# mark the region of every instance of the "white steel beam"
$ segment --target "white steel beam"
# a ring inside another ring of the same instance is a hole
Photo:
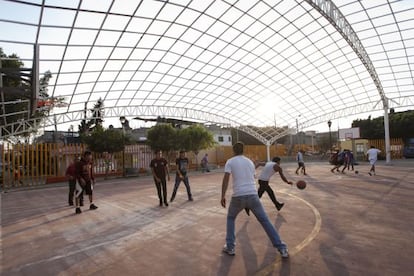
[[[320,12],[336,29],[344,38],[357,55],[367,70],[371,77],[380,95],[383,104],[384,114],[384,128],[388,128],[388,105],[389,101],[385,95],[382,85],[374,66],[361,42],[352,27],[340,11],[331,0],[306,0],[311,6]],[[390,153],[390,144],[389,129],[385,129],[386,162],[390,163],[391,154]]]

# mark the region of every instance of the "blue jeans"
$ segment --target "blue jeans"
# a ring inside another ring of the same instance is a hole
[[[186,176],[182,179],[178,176],[176,175],[174,188],[173,191],[172,195],[171,200],[174,200],[179,186],[181,182],[182,181],[183,181],[187,191],[188,199],[190,199],[192,198],[191,189],[189,183],[189,181],[188,176]]]
[[[270,221],[263,207],[257,194],[253,195],[249,195],[236,197],[233,197],[232,196],[228,211],[227,222],[226,245],[228,249],[233,249],[235,246],[235,220],[240,211],[246,208],[250,209],[256,217],[260,223],[273,244],[273,246],[280,250],[287,248],[286,244],[282,242],[279,235],[274,226]]]

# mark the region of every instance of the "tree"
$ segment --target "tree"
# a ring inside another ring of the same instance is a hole
[[[87,135],[90,131],[93,131],[95,127],[100,126],[102,126],[104,114],[104,103],[103,101],[100,97],[92,109],[90,109],[91,114],[92,112],[92,118],[89,120],[87,120],[87,109],[86,104],[85,102],[84,117],[79,126],[78,125],[80,135],[83,136]]]
[[[93,109],[91,109],[92,114],[92,118],[91,121],[94,126],[92,127],[101,126],[102,126],[104,114],[104,103],[102,99],[103,98],[99,98]]]
[[[195,154],[196,158],[196,163],[198,167],[198,154],[200,150],[209,148],[214,146],[216,143],[214,140],[212,133],[206,130],[203,126],[196,124],[198,125],[191,125],[190,127],[182,129],[180,132],[179,139],[180,143],[179,144],[180,148],[186,151],[191,151]]]
[[[29,116],[29,101],[31,93],[30,86],[29,87],[30,80],[26,77],[22,77],[22,70],[24,65],[16,54],[6,55],[0,47],[1,71],[2,83],[1,98],[2,104],[0,125],[5,125],[14,123],[20,120],[26,120]]]
[[[414,137],[414,124],[412,123],[414,120],[414,111],[403,111],[405,112],[391,113],[389,114],[389,118],[390,138],[400,138],[405,139],[409,138]],[[359,127],[361,137],[368,139],[384,139],[385,134],[384,127],[384,117],[382,116],[373,119],[369,116],[366,120],[362,119],[354,120],[351,127]]]
[[[129,136],[124,136],[122,132],[118,130],[114,129],[104,129],[100,124],[87,136],[82,136],[82,141],[87,144],[89,149],[94,152],[101,153],[107,152],[113,154],[111,153],[123,151],[126,144],[130,143],[130,139]]]
[[[48,115],[55,105],[64,103],[64,97],[49,97],[47,88],[52,75],[50,71],[46,71],[39,81],[39,96],[36,108],[35,110],[31,110],[32,104],[31,100],[32,96],[32,82],[31,69],[22,67],[25,65],[16,54],[6,55],[0,47],[1,72],[3,85],[1,92],[1,101],[2,101],[0,126],[6,126],[22,120],[35,119],[36,125]],[[40,101],[46,102],[46,98],[49,104],[39,107],[38,109]],[[5,127],[10,131],[12,127]],[[26,136],[30,134],[28,133],[22,136]]]
[[[178,135],[177,133],[177,129],[173,128],[171,124],[167,124],[161,123],[163,124],[158,124],[152,127],[148,130],[147,137],[147,143],[151,148],[153,150],[159,150],[167,152],[178,149],[177,146],[177,140]]]

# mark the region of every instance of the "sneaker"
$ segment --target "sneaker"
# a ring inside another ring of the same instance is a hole
[[[231,256],[234,256],[235,255],[235,251],[234,247],[233,249],[228,249],[226,245],[224,246],[222,251],[227,254]]]
[[[80,206],[84,206],[84,204],[82,200],[80,203]]]
[[[81,214],[82,212],[80,208],[78,206],[75,211],[76,214]]]
[[[277,203],[276,208],[279,212],[282,208],[283,208],[284,204],[285,203]]]
[[[288,249],[286,248],[279,250],[280,254],[281,254],[282,258],[288,258],[289,256]]]
[[[169,206],[167,202],[164,202],[164,204],[167,208]]]
[[[367,173],[371,176],[372,176],[371,172]]]
[[[96,205],[92,204],[90,206],[90,210],[94,210],[98,208]]]
[[[193,201],[193,198],[191,197],[187,200],[192,201]]]

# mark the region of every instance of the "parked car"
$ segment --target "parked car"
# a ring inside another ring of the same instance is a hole
[[[403,156],[406,158],[414,158],[414,138],[410,138],[408,139],[407,139],[405,144],[404,147],[403,152]]]

